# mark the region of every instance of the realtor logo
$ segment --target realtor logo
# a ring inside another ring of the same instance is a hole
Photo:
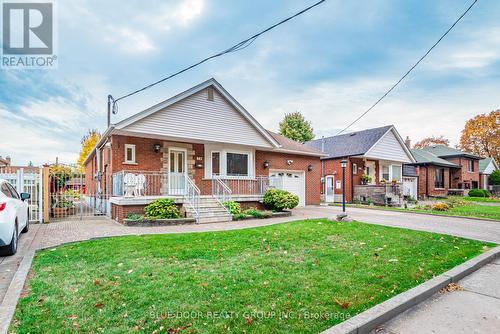
[[[54,54],[54,34],[53,3],[49,2],[4,2],[2,5],[2,61],[1,63],[3,68],[31,68],[54,67],[54,63],[57,58]]]

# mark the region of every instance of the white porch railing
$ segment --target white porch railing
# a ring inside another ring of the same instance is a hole
[[[256,176],[255,178],[241,177],[225,177],[216,175],[212,175],[213,184],[217,184],[217,182],[221,182],[227,186],[233,196],[235,195],[239,195],[243,196],[247,195],[254,196],[263,196],[265,192],[269,187],[270,181],[268,176]]]
[[[120,171],[112,175],[112,196],[155,196],[168,195],[168,188],[169,182],[167,173],[146,171]]]
[[[232,197],[232,192],[230,188],[228,186],[222,179],[215,175],[212,178],[212,196],[225,208],[228,213],[230,213],[229,209],[224,205],[225,202],[230,201],[231,201]]]
[[[199,219],[200,209],[200,192],[199,188],[195,185],[194,181],[186,174],[184,174],[185,180],[186,190],[184,196],[185,202],[186,200],[191,208],[192,208],[194,216],[197,220]]]

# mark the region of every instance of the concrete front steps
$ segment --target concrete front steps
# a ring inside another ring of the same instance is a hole
[[[204,223],[227,222],[232,221],[232,215],[228,213],[226,209],[212,196],[200,196],[199,213],[199,218],[197,223]],[[187,217],[194,217],[194,212],[192,208],[188,205],[185,206]]]

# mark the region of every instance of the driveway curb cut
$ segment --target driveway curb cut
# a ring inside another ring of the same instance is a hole
[[[361,334],[368,333],[380,325],[390,320],[401,313],[427,299],[452,282],[456,282],[497,258],[500,258],[500,245],[462,264],[457,266],[446,272],[438,276],[375,306],[345,321],[322,332],[321,334]]]
[[[32,262],[35,252],[30,250],[23,258],[10,284],[2,302],[0,306],[0,334],[7,334],[8,330],[16,309],[17,304],[24,286],[27,276],[31,268]]]

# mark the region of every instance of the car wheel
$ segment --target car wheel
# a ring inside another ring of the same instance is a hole
[[[25,227],[23,229],[21,232],[22,233],[27,233],[29,230],[29,210],[28,213]]]
[[[8,256],[9,255],[13,255],[17,252],[18,242],[18,229],[17,224],[16,222],[11,242],[10,244],[6,246],[0,247],[0,255],[4,255]]]

